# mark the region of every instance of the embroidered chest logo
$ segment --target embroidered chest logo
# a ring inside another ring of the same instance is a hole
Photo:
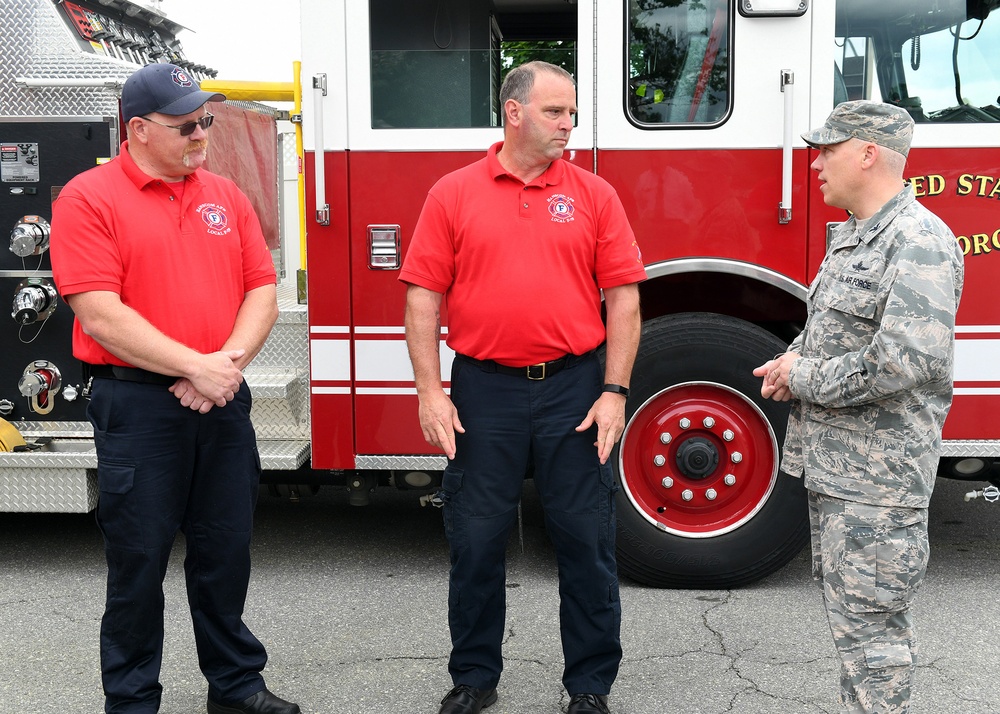
[[[574,199],[561,194],[555,194],[548,199],[548,209],[552,217],[550,220],[561,223],[567,223],[574,220]]]
[[[207,227],[207,233],[214,235],[223,235],[228,234],[232,230],[228,225],[228,218],[225,209],[217,204],[202,204],[196,209]]]
[[[189,75],[182,69],[178,67],[171,72],[171,80],[177,85],[185,88],[193,86],[193,83]]]

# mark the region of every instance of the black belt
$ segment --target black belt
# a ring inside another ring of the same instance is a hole
[[[594,354],[593,350],[581,355],[569,354],[551,361],[520,367],[514,367],[501,364],[491,360],[480,360],[456,352],[456,358],[474,365],[486,372],[496,373],[526,378],[533,381],[543,380],[556,374],[564,369],[579,363]]]
[[[85,381],[92,377],[164,386],[171,386],[177,381],[178,377],[165,375],[138,368],[104,364],[100,365],[95,365],[83,363],[83,372]]]

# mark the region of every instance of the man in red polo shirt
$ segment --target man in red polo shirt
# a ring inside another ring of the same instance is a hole
[[[224,100],[224,95],[203,91],[180,66],[154,63],[135,72],[123,86],[121,106],[128,137],[118,157],[71,180],[53,206],[51,253],[55,281],[75,315],[73,348],[90,377],[88,416],[94,427],[100,496],[97,512],[109,569],[106,608],[101,627],[101,661],[107,713],[153,713],[159,710],[162,688],[159,679],[164,631],[162,583],[173,541],[179,529],[187,538],[186,581],[200,666],[209,684],[208,714],[298,714],[300,708],[269,693],[261,676],[267,657],[263,646],[241,620],[249,581],[252,514],[258,491],[260,466],[250,414],[251,396],[240,371],[257,355],[277,317],[275,270],[249,199],[229,180],[203,171],[212,117],[205,102]]]
[[[547,528],[557,554],[561,601],[560,618],[569,714],[608,714],[607,698],[621,662],[620,611],[615,555],[614,482],[608,459],[623,430],[628,384],[641,329],[638,282],[646,278],[641,257],[618,196],[604,180],[562,160],[576,110],[574,81],[563,69],[536,61],[510,71],[499,94],[504,116],[504,141],[490,148],[485,158],[440,180],[429,192],[399,278],[407,283],[406,334],[419,400],[419,417],[425,438],[449,457],[440,493],[451,554],[449,617],[453,647],[448,668],[455,687],[445,696],[438,714],[476,714],[496,701],[501,669],[505,611],[504,553],[529,463],[545,510]],[[449,318],[448,345],[455,350],[450,397],[441,387],[439,349],[441,304],[446,298]],[[606,342],[606,363],[602,370],[596,349]],[[607,327],[601,317],[603,291]]]

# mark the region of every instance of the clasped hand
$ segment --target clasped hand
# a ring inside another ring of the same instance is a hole
[[[214,406],[223,407],[229,402],[233,400],[243,381],[242,371],[234,363],[246,353],[244,349],[235,350],[206,354],[200,361],[197,373],[191,377],[180,377],[169,389],[180,401],[182,405],[203,414],[207,413]]]

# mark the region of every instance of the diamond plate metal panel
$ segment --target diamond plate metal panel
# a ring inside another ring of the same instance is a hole
[[[66,469],[73,470],[97,469],[97,455],[93,444],[89,442],[89,448],[79,451],[45,450],[21,452],[0,452],[0,479],[5,474],[7,469],[30,468],[35,468],[41,471]]]
[[[254,403],[251,417],[259,439],[279,439],[308,440],[310,436],[310,406],[308,386],[308,319],[306,306],[298,304],[294,286],[279,285],[278,292],[279,317],[264,347],[244,373],[246,381],[253,391]]]
[[[271,439],[288,438],[300,440],[310,438],[308,381],[305,375],[294,372],[260,372],[247,369],[243,374],[254,395],[251,416],[258,439]]]
[[[261,463],[264,470],[296,470],[308,461],[310,454],[310,445],[308,441],[265,441],[258,441],[258,451],[260,455]]]
[[[278,290],[279,317],[264,347],[254,360],[251,366],[255,368],[279,368],[293,370],[302,375],[308,375],[308,321],[307,306],[297,304],[295,285],[279,285]]]
[[[96,508],[98,492],[96,471],[80,469],[50,468],[14,468],[0,467],[0,512],[88,512]]]
[[[93,437],[93,430],[90,422],[64,421],[39,422],[27,421],[19,421],[13,424],[25,439],[29,441],[38,437],[67,438],[85,438],[89,439]]]
[[[422,456],[418,455],[402,456],[378,455],[360,455],[355,458],[356,468],[366,470],[410,470],[433,471],[443,471],[448,463],[445,456]]]
[[[1000,457],[1000,442],[993,440],[968,440],[964,441],[946,441],[942,442],[941,457]]]
[[[0,106],[5,116],[112,116],[117,114],[117,98],[121,83],[139,66],[110,57],[85,54],[78,46],[70,30],[59,15],[57,5],[49,0],[3,0],[0,27]],[[82,87],[26,88],[17,81],[22,78],[47,79],[107,79],[112,86],[93,88]]]

